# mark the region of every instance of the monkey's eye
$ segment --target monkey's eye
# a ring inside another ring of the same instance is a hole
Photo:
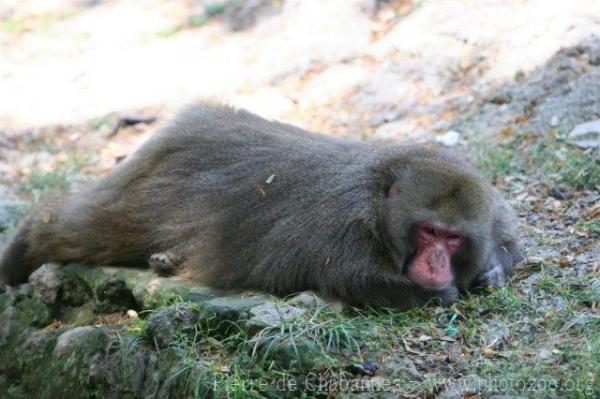
[[[428,226],[424,226],[423,229],[424,233],[426,233],[428,235],[435,236],[436,234],[436,230],[433,228]]]
[[[455,250],[463,244],[464,240],[464,236],[455,233],[451,233],[446,236],[446,242],[449,248],[453,250]]]

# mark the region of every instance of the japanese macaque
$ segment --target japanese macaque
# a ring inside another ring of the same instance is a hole
[[[40,206],[24,220],[0,260],[0,282],[11,285],[23,283],[34,269],[49,261],[65,264],[72,262],[94,265],[153,266],[161,274],[176,274],[214,287],[265,290],[282,296],[309,289],[326,293],[352,304],[376,304],[409,309],[438,297],[444,304],[453,301],[460,292],[479,285],[501,285],[514,264],[521,259],[511,208],[472,166],[444,152],[414,145],[386,145],[339,139],[305,131],[289,125],[266,120],[245,111],[217,105],[199,104],[189,107],[160,130],[125,162],[87,189]]]

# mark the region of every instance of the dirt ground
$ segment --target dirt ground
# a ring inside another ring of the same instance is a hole
[[[427,338],[420,341],[417,353],[404,352],[421,381],[434,372],[457,380],[497,373],[519,377],[530,375],[559,381],[563,389],[544,391],[544,396],[593,397],[600,392],[600,327],[598,304],[600,300],[600,121],[583,144],[571,131],[580,124],[600,120],[600,2],[596,0],[549,1],[545,0],[326,0],[251,0],[236,2],[146,0],[142,1],[90,0],[0,0],[0,204],[19,201],[30,204],[50,191],[75,189],[89,178],[103,174],[127,156],[181,105],[197,99],[211,99],[243,107],[262,115],[333,135],[372,140],[436,141],[470,157],[517,208],[527,258],[499,300],[502,315],[497,317],[483,308],[486,302],[468,302],[459,308],[464,329],[473,324],[474,335],[464,334],[458,362],[427,358],[439,349],[427,347]],[[18,219],[0,210],[0,239],[10,231]],[[427,396],[462,397],[449,389],[429,390]],[[153,117],[148,123],[116,125],[131,117]],[[589,389],[567,389],[570,375]],[[536,392],[509,388],[508,393],[534,397]],[[515,370],[515,359],[524,360],[525,367]],[[408,388],[405,395],[420,395]]]
[[[516,121],[539,134],[554,117],[567,127],[596,116],[597,60],[566,57],[552,70],[546,65],[559,50],[595,40],[600,32],[600,4],[596,1],[445,1],[431,2],[347,0],[249,1],[196,27],[194,23],[212,1],[11,1],[0,1],[0,87],[1,169],[5,184],[12,185],[34,168],[51,169],[71,149],[86,157],[85,172],[111,167],[115,160],[131,152],[133,142],[155,126],[141,126],[106,139],[115,115],[139,113],[166,118],[180,106],[196,99],[213,99],[244,107],[267,117],[334,134],[377,139],[411,138],[427,139],[459,127],[462,141],[473,138],[503,139],[502,131],[524,110],[527,101],[536,101],[533,124],[529,118]],[[485,98],[510,89],[521,91],[512,103],[498,104]],[[474,112],[485,113],[468,122],[463,121]],[[58,149],[42,148],[45,141],[52,141]],[[575,93],[556,93],[579,85]],[[526,76],[527,89],[518,82]],[[43,143],[40,149],[26,142]],[[562,75],[556,83],[555,69]]]

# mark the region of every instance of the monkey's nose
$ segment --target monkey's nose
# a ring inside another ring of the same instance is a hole
[[[446,258],[442,250],[438,249],[434,249],[428,254],[427,262],[432,272],[436,272],[444,268],[446,264]]]

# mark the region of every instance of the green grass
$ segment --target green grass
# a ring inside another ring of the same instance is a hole
[[[475,143],[476,151],[476,162],[480,169],[494,181],[502,176],[525,174],[537,177],[547,182],[565,185],[577,190],[586,189],[591,189],[600,184],[600,159],[592,153],[567,144],[555,131],[550,131],[541,136],[523,135],[505,143],[491,146],[486,143]]]
[[[348,308],[342,311],[325,308],[313,309],[280,325],[250,328],[213,316],[202,317],[192,333],[175,334],[167,348],[157,348],[143,318],[133,319],[120,326],[106,326],[81,347],[101,347],[101,373],[97,381],[112,381],[110,386],[86,385],[87,373],[77,374],[91,360],[77,357],[78,351],[63,362],[56,362],[47,372],[53,393],[62,388],[56,383],[65,372],[70,376],[69,389],[85,389],[100,396],[108,391],[123,396],[138,395],[141,389],[158,389],[161,396],[191,398],[334,397],[330,389],[344,389],[344,384],[369,380],[350,374],[348,366],[368,361],[383,367],[378,373],[400,391],[399,396],[434,396],[462,375],[478,375],[482,395],[509,394],[535,398],[560,396],[593,399],[600,391],[600,382],[596,379],[600,372],[600,320],[591,308],[599,301],[596,285],[600,278],[597,272],[580,279],[563,273],[565,269],[547,261],[534,270],[540,278],[529,283],[514,281],[503,288],[466,296],[448,308],[430,307],[404,311],[388,308]],[[408,373],[406,367],[397,368],[390,374],[384,367],[390,357],[412,360],[422,375],[418,378]],[[453,360],[447,359],[450,348],[458,345],[460,356]],[[189,303],[189,307],[202,312],[201,306]],[[86,357],[98,352],[85,349]],[[156,371],[144,375],[143,367]],[[26,380],[27,387],[40,385]],[[14,389],[14,398],[24,392]]]
[[[591,238],[599,238],[600,236],[600,220],[584,220],[577,223],[577,228],[581,229],[591,236]]]
[[[590,281],[579,281],[560,277],[558,265],[546,264],[540,272],[541,276],[527,291],[510,284],[505,287],[480,295],[469,295],[449,308],[434,307],[402,311],[386,308],[350,309],[342,313],[321,308],[276,327],[265,327],[253,335],[240,328],[223,335],[223,329],[200,324],[194,338],[181,337],[169,348],[161,351],[162,358],[172,364],[166,382],[174,393],[196,398],[212,397],[241,398],[278,397],[281,393],[277,386],[294,385],[297,397],[314,397],[318,392],[307,392],[298,382],[309,378],[354,378],[347,371],[347,366],[374,357],[378,363],[384,355],[404,348],[403,355],[419,359],[428,354],[444,354],[447,349],[443,337],[450,337],[469,350],[465,363],[456,365],[458,374],[477,374],[482,380],[482,392],[516,394],[530,397],[564,395],[571,397],[592,398],[600,389],[593,376],[600,375],[600,357],[594,355],[600,348],[598,334],[600,323],[597,319],[583,323],[575,323],[563,330],[581,311],[587,309],[597,291],[591,289]],[[394,377],[402,388],[416,395],[423,395],[449,382],[448,370],[432,367],[421,382],[403,373]],[[509,335],[505,346],[490,352],[485,349],[492,340],[487,334],[491,320],[504,324]],[[565,307],[559,312],[541,306],[549,295],[561,298]],[[416,347],[414,338],[423,335],[432,337],[424,347]],[[540,360],[538,354],[547,351],[548,358]],[[135,341],[138,346],[143,344],[144,338]],[[322,386],[321,394],[328,394]],[[413,352],[405,351],[413,346]]]
[[[59,163],[53,170],[47,171],[38,167],[34,167],[24,181],[20,183],[17,189],[17,193],[27,197],[36,202],[40,200],[44,195],[54,192],[62,192],[66,191],[70,188],[74,177],[78,175],[82,166],[86,162],[86,158],[76,154],[71,153],[67,161]]]

